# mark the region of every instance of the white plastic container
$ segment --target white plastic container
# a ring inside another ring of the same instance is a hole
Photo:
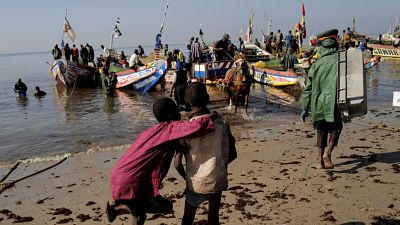
[[[355,49],[351,49],[347,50],[339,50],[339,56],[338,69],[337,102],[344,122],[351,122],[351,118],[363,116],[367,113],[367,91],[366,74],[364,70],[363,58],[362,51]]]

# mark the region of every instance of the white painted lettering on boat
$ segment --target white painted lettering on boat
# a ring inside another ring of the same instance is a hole
[[[155,80],[157,78],[154,76],[153,76],[149,77],[149,78],[142,81],[138,82],[132,85],[137,89],[139,89],[146,86],[151,82]]]

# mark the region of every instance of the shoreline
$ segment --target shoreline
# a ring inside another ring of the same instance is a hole
[[[375,221],[400,221],[400,190],[396,187],[400,180],[400,146],[400,133],[373,127],[368,127],[355,124],[345,124],[338,146],[333,153],[334,170],[317,170],[312,168],[316,159],[315,133],[310,122],[303,124],[290,120],[283,124],[271,118],[262,125],[256,122],[232,126],[232,131],[237,141],[238,157],[229,167],[229,189],[224,191],[220,213],[221,224],[343,224],[353,222],[360,224],[369,224]],[[109,150],[72,156],[58,166],[35,176],[19,182],[12,188],[5,190],[1,195],[0,220],[2,224],[12,224],[16,221],[34,219],[24,224],[108,224],[104,212],[105,202],[110,199],[109,175],[117,159],[124,153],[128,146],[120,146]],[[172,166],[163,183],[161,194],[174,200],[174,214],[162,215],[148,214],[147,224],[179,224],[183,213],[184,199],[182,195],[184,188],[184,182]],[[21,165],[9,177],[7,181],[14,180],[55,163],[56,162],[39,162]],[[204,204],[199,207],[196,217],[196,221],[206,220],[206,208]],[[121,215],[113,224],[129,224],[131,215]],[[0,168],[0,177],[7,173],[10,168]]]

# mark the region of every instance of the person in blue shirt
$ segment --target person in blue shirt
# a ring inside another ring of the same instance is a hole
[[[293,37],[293,36],[290,30],[289,29],[288,36],[287,34],[285,38],[286,48],[287,48],[286,51],[289,51],[291,48],[291,44]]]
[[[188,82],[191,82],[192,76],[192,62],[191,57],[192,53],[191,51],[191,47],[188,43],[187,48],[185,52],[185,66],[187,78]]]

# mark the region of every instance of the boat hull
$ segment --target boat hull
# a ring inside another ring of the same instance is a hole
[[[165,63],[162,61],[157,61],[149,64],[143,67],[139,68],[139,70],[129,70],[121,71],[116,73],[118,82],[117,84],[117,88],[125,88],[123,87],[132,88],[138,91],[142,91],[146,92],[155,86],[165,75]]]
[[[275,86],[282,86],[297,85],[299,84],[299,80],[302,76],[303,75],[294,72],[288,71],[280,71],[262,68],[258,67],[254,67],[253,69],[250,69],[250,73],[255,81],[260,83]]]
[[[378,56],[387,57],[400,58],[400,47],[396,47],[391,45],[371,44],[368,44],[368,48],[372,48],[372,54]]]
[[[78,65],[70,61],[60,60],[55,60],[50,68],[50,72],[57,83],[66,86],[95,86],[95,80],[94,78],[96,69],[93,67]]]
[[[227,71],[233,66],[234,62],[235,61],[228,60],[226,61],[211,62],[201,63],[197,63],[193,64],[194,70],[194,77],[198,79],[207,79],[213,81],[224,78]]]

